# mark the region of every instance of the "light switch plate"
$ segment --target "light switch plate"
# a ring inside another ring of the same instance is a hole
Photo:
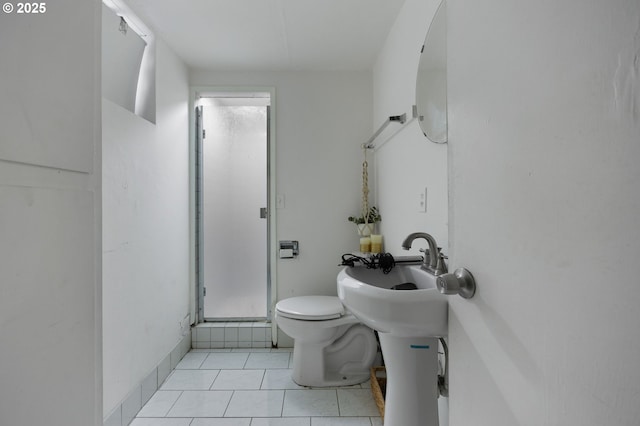
[[[423,191],[418,194],[417,200],[417,204],[418,212],[421,212],[426,213],[427,209],[427,188],[425,187]]]

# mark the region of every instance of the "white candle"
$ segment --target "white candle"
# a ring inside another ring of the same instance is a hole
[[[371,238],[371,252],[374,253],[381,253],[382,251],[382,235],[372,234],[370,238]]]
[[[360,251],[364,253],[369,252],[370,252],[371,246],[371,238],[369,237],[361,237],[360,240]]]

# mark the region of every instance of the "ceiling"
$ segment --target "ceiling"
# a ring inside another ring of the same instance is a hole
[[[229,71],[306,70],[362,70],[371,69],[378,53],[405,0],[126,0],[134,12],[192,68]]]

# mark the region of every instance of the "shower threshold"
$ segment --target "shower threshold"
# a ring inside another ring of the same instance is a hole
[[[231,321],[210,321],[199,324],[193,328],[192,339],[192,348],[197,349],[260,348],[272,348],[272,323],[268,321],[262,321],[249,321],[245,322]]]

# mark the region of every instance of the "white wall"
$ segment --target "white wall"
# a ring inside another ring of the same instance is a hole
[[[402,240],[410,233],[419,231],[432,234],[444,252],[448,252],[447,150],[446,145],[438,145],[431,142],[422,134],[417,120],[413,120],[397,134],[378,149],[375,154],[376,175],[375,180],[375,189],[382,218],[380,228],[385,237],[384,250],[395,255],[405,255],[409,253],[401,249]],[[439,5],[439,1],[406,0],[381,50],[373,71],[374,113],[374,129],[378,128],[390,116],[406,113],[408,120],[412,119],[412,107],[415,103],[416,78],[421,49],[431,21]],[[418,196],[427,187],[427,213],[418,211]],[[398,123],[391,123],[378,142],[383,142],[400,127]],[[417,248],[427,248],[424,240],[417,240],[411,253],[417,255]]]
[[[640,261],[640,189],[640,89],[639,84],[640,8],[637,0],[538,2],[517,2],[448,0],[448,42],[451,265],[468,267],[477,279],[478,292],[474,299],[451,298],[450,321],[451,385],[451,426],[530,425],[632,426],[640,424],[640,342],[637,337],[640,326]]]
[[[100,57],[100,2],[59,0],[43,14],[36,16],[1,13],[0,19],[0,189],[0,425],[24,425],[81,426],[102,424],[100,291],[101,283],[100,222]]]
[[[180,322],[189,312],[189,224],[188,201],[189,197],[188,172],[188,79],[186,67],[163,42],[157,42],[157,125],[153,124],[103,98],[103,273],[104,393],[104,411],[106,416],[172,350],[182,336]]]
[[[319,294],[336,295],[336,277],[341,254],[358,249],[359,240],[354,226],[346,218],[360,211],[361,154],[360,145],[371,136],[371,75],[367,72],[282,72],[260,73],[220,73],[196,71],[191,73],[191,84],[195,86],[264,86],[275,87],[277,193],[285,195],[285,208],[277,210],[277,229],[276,240],[300,240],[300,256],[296,259],[279,260],[277,264],[278,280],[276,287],[278,299],[300,295]]]

